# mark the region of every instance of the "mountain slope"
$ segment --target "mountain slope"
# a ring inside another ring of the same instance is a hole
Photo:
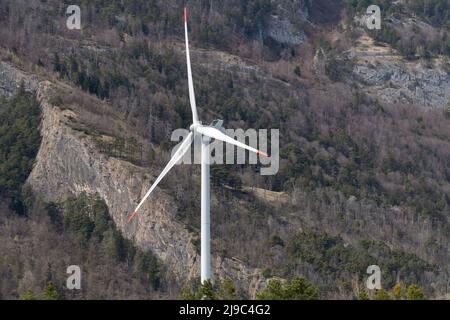
[[[377,263],[383,268],[387,289],[398,281],[421,284],[429,296],[445,295],[449,266],[450,122],[443,112],[449,90],[445,56],[435,56],[429,61],[395,54],[393,62],[383,54],[372,56],[366,53],[381,47],[392,52],[398,43],[388,44],[375,36],[378,42],[360,43],[369,35],[351,22],[351,9],[326,11],[324,1],[281,1],[275,6],[271,1],[217,2],[206,3],[193,1],[191,7],[194,77],[202,119],[207,122],[219,117],[224,119],[228,127],[281,128],[281,170],[275,177],[261,177],[251,166],[214,168],[213,179],[221,184],[232,184],[236,177],[244,185],[243,189],[216,187],[213,193],[213,245],[216,275],[233,278],[251,297],[272,276],[289,277],[301,274],[321,288],[324,298],[351,298],[362,284],[368,264]],[[181,26],[181,9],[176,2],[142,1],[81,1],[86,25],[82,32],[68,32],[64,27],[64,7],[56,2],[5,1],[1,6],[2,39],[0,89],[2,95],[10,96],[24,79],[26,88],[37,91],[43,114],[41,133],[43,140],[34,168],[28,180],[35,192],[47,200],[59,202],[82,192],[100,195],[119,229],[143,249],[152,251],[171,274],[174,293],[198,274],[199,194],[184,192],[199,187],[199,168],[182,166],[172,173],[145,206],[143,214],[132,225],[125,222],[126,216],[168,159],[170,134],[173,129],[189,125],[189,111]],[[251,190],[249,186],[284,193],[283,202]],[[32,2],[38,15],[28,15],[16,8],[30,8]],[[412,11],[408,6],[398,19],[405,21]],[[435,21],[432,27],[441,32],[446,27]],[[279,32],[289,24],[289,34]],[[384,85],[388,73],[392,83]]]

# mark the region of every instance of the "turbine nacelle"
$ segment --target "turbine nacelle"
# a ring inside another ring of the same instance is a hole
[[[223,125],[224,121],[220,119],[217,119],[213,121],[210,125],[210,126],[220,130],[223,132],[225,132],[225,128],[224,130]]]

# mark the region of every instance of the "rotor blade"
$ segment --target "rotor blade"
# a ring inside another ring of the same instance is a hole
[[[159,183],[164,177],[174,166],[174,165],[178,163],[186,153],[189,149],[192,143],[193,134],[191,131],[188,136],[184,140],[169,162],[147,192],[132,214],[127,218],[129,223],[134,217],[143,204],[149,196]]]
[[[269,156],[268,154],[264,152],[247,145],[234,139],[215,128],[211,127],[203,126],[204,127],[199,127],[197,128],[197,132],[203,135],[228,143],[255,153],[260,154],[266,157],[270,157]]]
[[[189,46],[188,29],[188,23],[187,25],[188,18],[188,14],[187,7],[184,8],[185,31],[186,52],[187,64],[188,81],[189,91],[189,95],[192,113],[193,121],[193,123],[197,123],[199,122],[198,117],[196,103],[194,88],[193,81],[191,65],[190,54]]]

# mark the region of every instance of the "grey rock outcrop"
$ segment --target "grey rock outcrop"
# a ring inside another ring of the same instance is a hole
[[[403,102],[430,107],[434,107],[441,108],[446,106],[450,100],[450,75],[441,61],[436,61],[432,64],[426,67],[422,62],[416,63],[407,63],[394,59],[386,59],[382,62],[378,61],[373,64],[369,63],[358,64],[355,66],[354,73],[360,81],[364,82],[368,89],[382,100],[388,102]]]
[[[127,217],[153,181],[147,170],[125,161],[104,155],[97,150],[94,141],[86,134],[70,127],[69,122],[79,117],[75,112],[67,109],[63,110],[49,103],[48,99],[59,84],[29,78],[26,74],[8,64],[0,64],[0,84],[5,90],[1,93],[10,96],[17,90],[17,81],[27,83],[30,90],[35,90],[42,109],[42,121],[41,126],[42,142],[33,169],[27,181],[38,194],[48,201],[59,203],[71,196],[84,192],[98,195],[103,198],[116,225],[128,239],[133,239],[139,247],[153,252],[181,285],[186,281],[199,276],[199,257],[192,242],[194,235],[189,232],[184,224],[175,217],[177,210],[176,204],[169,194],[158,188],[152,200],[145,203],[138,219],[134,219],[132,223],[127,223]],[[234,259],[214,257],[213,266],[217,277],[227,277],[239,281],[243,290],[253,296],[266,282],[258,269],[253,269]]]
[[[281,19],[275,16],[270,19],[269,27],[267,32],[268,36],[280,43],[291,45],[298,45],[304,42],[305,38],[305,33],[301,30],[297,30],[294,26],[289,20],[285,19]]]
[[[46,94],[48,83],[39,83],[38,96],[42,110],[42,144],[38,154],[34,168],[28,179],[29,184],[48,201],[61,202],[70,196],[85,192],[89,194],[98,194],[104,199],[117,226],[127,238],[134,239],[140,247],[154,252],[179,280],[193,277],[197,272],[196,263],[197,255],[190,240],[191,236],[180,222],[176,221],[171,213],[176,212],[172,201],[168,195],[158,190],[153,200],[146,203],[139,218],[131,224],[127,223],[127,215],[132,211],[136,201],[146,190],[150,184],[147,172],[127,162],[100,154],[85,134],[74,130],[65,124],[68,117],[76,118],[77,114],[67,110],[63,111],[46,102]]]
[[[7,63],[0,61],[0,95],[8,98],[15,94],[18,90],[22,84],[27,91],[35,91],[38,82],[35,76],[28,75],[18,70]]]

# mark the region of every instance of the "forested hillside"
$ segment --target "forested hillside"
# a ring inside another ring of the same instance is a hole
[[[10,207],[18,214],[24,214],[26,205],[22,196],[22,187],[30,172],[41,141],[38,128],[40,123],[40,112],[38,104],[34,96],[25,92],[23,86],[17,95],[9,101],[5,101],[4,97],[0,97],[0,186],[0,199],[6,199],[10,201]]]
[[[435,0],[431,1],[419,0],[408,0],[403,2],[383,1],[378,2],[382,10],[383,14],[390,18],[385,20],[388,27],[373,31],[372,36],[378,41],[386,42],[396,48],[408,59],[414,59],[418,57],[430,58],[439,55],[450,55],[450,40],[448,32],[450,17],[450,6],[447,0]],[[372,3],[369,1],[357,1],[347,0],[347,9],[351,17],[358,12],[362,12]],[[409,23],[399,23],[406,17],[414,19],[420,19],[423,21],[417,24]]]
[[[213,252],[216,256],[236,259],[253,268],[260,268],[265,278],[278,277],[292,279],[301,275],[317,288],[321,298],[358,298],[370,263],[381,266],[386,291],[401,283],[404,288],[417,284],[429,298],[448,295],[450,224],[450,107],[429,107],[426,95],[422,103],[384,100],[364,89],[369,85],[357,78],[355,68],[369,58],[349,55],[365,35],[381,48],[392,50],[383,59],[391,59],[407,73],[417,67],[421,72],[450,70],[449,3],[443,0],[378,1],[383,13],[383,29],[369,32],[357,22],[371,1],[281,0],[188,1],[194,77],[200,116],[207,123],[217,118],[224,119],[226,128],[280,128],[280,170],[276,176],[261,177],[257,166],[213,166]],[[54,93],[49,102],[56,107],[79,114],[66,125],[90,137],[103,155],[136,165],[154,174],[164,166],[171,150],[170,135],[175,128],[188,128],[190,118],[184,50],[182,16],[184,3],[178,1],[102,0],[71,1],[82,7],[82,31],[68,30],[65,26],[67,3],[54,0],[5,0],[0,3],[0,60],[38,77],[73,88]],[[36,194],[24,186],[40,144],[38,102],[33,95],[22,90],[12,98],[0,98],[0,184],[1,254],[8,253],[0,264],[2,298],[17,298],[30,288],[37,297],[50,281],[58,288],[59,297],[74,298],[176,297],[192,282],[174,283],[169,267],[148,248],[138,249],[119,232],[108,215],[112,211],[94,194],[67,194],[67,203],[47,204],[48,194]],[[199,168],[193,165],[168,176],[160,188],[176,205],[172,214],[192,235],[192,245],[198,249],[200,195],[181,191],[199,188]],[[74,258],[86,261],[88,290],[75,297],[62,290],[65,274],[50,272]],[[65,260],[55,267],[54,256],[64,252]],[[43,239],[45,246],[33,248],[34,239]],[[412,92],[424,87],[417,80]],[[443,82],[426,75],[431,84]],[[88,202],[93,211],[80,209]],[[112,108],[104,112],[103,103]]]

